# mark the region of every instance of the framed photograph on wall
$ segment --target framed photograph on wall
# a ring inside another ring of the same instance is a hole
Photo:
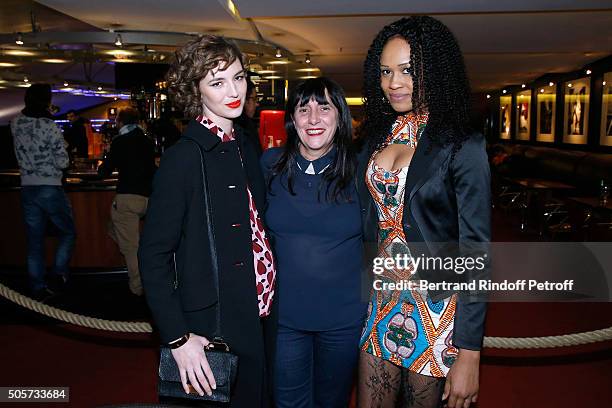
[[[511,137],[510,133],[511,119],[511,108],[512,96],[500,96],[500,139],[504,139],[509,140]]]
[[[530,123],[531,117],[530,113],[531,95],[531,90],[525,90],[517,94],[517,98],[516,115],[517,119],[516,134],[516,140],[529,140],[530,136]]]
[[[600,144],[606,146],[612,146],[612,71],[604,74],[603,84],[602,105],[600,140]]]
[[[536,140],[542,142],[554,142],[555,124],[556,92],[557,86],[553,83],[549,83],[549,85],[540,87],[537,91],[537,119]]]
[[[564,88],[565,103],[564,116],[564,135],[563,139],[564,143],[579,144],[587,144],[588,122],[589,103],[590,91],[590,79],[589,77],[566,82]]]

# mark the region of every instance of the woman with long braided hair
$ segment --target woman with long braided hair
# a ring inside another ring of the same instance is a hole
[[[361,344],[358,396],[359,407],[439,407],[446,403],[450,408],[467,407],[477,400],[480,352],[486,306],[464,293],[439,290],[425,290],[417,285],[400,290],[390,284],[405,282],[441,282],[459,271],[444,275],[440,269],[429,269],[415,263],[414,259],[421,256],[432,258],[450,254],[449,248],[473,248],[471,254],[483,254],[490,239],[490,178],[484,139],[469,127],[470,90],[460,49],[452,33],[438,20],[423,15],[399,20],[383,28],[372,43],[364,64],[365,133],[370,145],[362,155],[357,175],[366,181],[359,184],[366,241],[377,241],[377,255],[374,264],[375,279]],[[392,268],[378,260],[397,257],[412,260],[407,264],[394,263]]]

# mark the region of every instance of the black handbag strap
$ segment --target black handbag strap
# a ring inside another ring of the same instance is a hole
[[[204,203],[204,212],[207,225],[207,231],[210,250],[213,281],[215,288],[217,297],[215,330],[211,341],[222,341],[223,339],[221,329],[221,300],[220,295],[219,272],[217,253],[213,222],[211,212],[212,206],[210,202],[210,196],[208,186],[207,174],[205,169],[203,153],[200,145],[195,141],[188,139],[183,139],[193,143],[197,146],[200,157],[200,161],[203,187]]]

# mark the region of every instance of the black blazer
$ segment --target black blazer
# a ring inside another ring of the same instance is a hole
[[[239,358],[239,372],[231,407],[257,407],[268,397],[264,391],[265,383],[266,341],[258,309],[252,246],[247,183],[260,214],[264,211],[265,188],[256,153],[250,142],[246,141],[240,129],[235,127],[237,140],[225,143],[198,122],[192,120],[179,142],[166,151],[155,177],[139,251],[140,268],[145,294],[162,341],[166,343],[190,332],[212,338],[215,324],[215,304],[220,300],[222,335]],[[186,139],[194,141],[202,147],[210,194],[212,218],[219,269],[220,299],[217,299],[210,268],[211,262],[206,222],[203,210],[203,194],[200,156],[196,145]]]
[[[440,255],[440,243],[456,243],[460,245],[472,245],[482,249],[490,242],[490,171],[486,154],[484,137],[479,134],[472,134],[451,161],[453,146],[449,145],[443,147],[431,142],[426,128],[417,147],[408,171],[404,200],[403,227],[407,242],[413,256],[418,256],[422,253],[427,256]],[[484,302],[472,301],[468,296],[458,296],[453,341],[455,347],[478,350],[482,347],[486,306]],[[378,217],[373,200],[365,184],[365,173],[371,154],[364,149],[359,158],[358,169],[358,187],[362,208],[365,241],[373,242],[377,241],[377,225]],[[434,292],[432,297],[437,300],[452,293],[448,292],[438,293]]]

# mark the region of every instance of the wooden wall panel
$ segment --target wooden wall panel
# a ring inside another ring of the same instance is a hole
[[[115,243],[107,234],[107,225],[110,219],[110,208],[115,192],[111,191],[75,191],[67,193],[73,208],[77,238],[70,266],[78,268],[115,268],[124,266],[124,261]],[[23,222],[19,191],[1,191],[0,196],[0,265],[26,267],[26,237]],[[47,265],[52,265],[54,249],[56,245],[56,238],[47,236],[45,244]]]

